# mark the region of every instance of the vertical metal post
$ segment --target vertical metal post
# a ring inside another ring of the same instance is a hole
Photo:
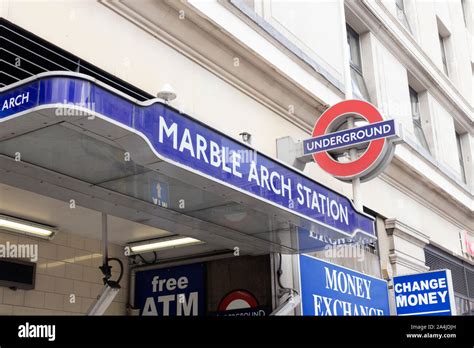
[[[361,197],[361,182],[359,177],[352,179],[353,197],[353,201],[355,206],[357,210],[362,211],[363,207]],[[357,151],[354,147],[349,150],[349,153],[351,161],[357,159]],[[348,120],[348,128],[354,128],[355,126],[354,121],[354,117],[349,117]]]
[[[339,0],[339,4],[341,13],[341,32],[343,33],[342,48],[344,64],[344,89],[346,101],[353,98],[352,79],[351,75],[350,58],[350,50],[349,45],[347,41],[347,31],[345,15],[345,11],[344,0]],[[352,180],[353,196],[353,201],[355,206],[357,210],[362,211],[363,207],[361,197],[361,185],[360,178],[355,178]],[[357,150],[354,148],[349,150],[350,159],[353,160],[357,159]],[[355,127],[353,116],[348,119],[348,129]]]
[[[107,228],[108,230],[107,221],[107,215],[106,213],[102,213],[102,232],[103,252],[103,265],[106,265],[108,262],[108,237]]]

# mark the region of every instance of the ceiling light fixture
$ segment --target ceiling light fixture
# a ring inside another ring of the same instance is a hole
[[[133,254],[137,254],[149,252],[159,250],[170,249],[178,247],[182,247],[200,244],[205,242],[189,237],[175,236],[171,236],[173,237],[168,237],[145,241],[129,244],[130,250]]]
[[[41,224],[18,218],[5,215],[0,215],[0,229],[28,235],[45,239],[52,239],[57,231],[57,228],[50,226]]]

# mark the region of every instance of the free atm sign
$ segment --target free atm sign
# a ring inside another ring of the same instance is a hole
[[[188,265],[142,271],[136,272],[135,293],[135,305],[140,311],[140,315],[147,316],[196,316],[205,314],[205,265],[201,263]]]

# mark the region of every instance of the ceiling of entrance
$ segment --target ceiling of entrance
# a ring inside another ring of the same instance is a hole
[[[86,238],[101,239],[101,212],[78,206],[73,209],[70,208],[68,203],[3,184],[0,184],[0,213],[59,227],[59,232],[72,233]],[[165,236],[171,233],[156,228],[113,216],[109,216],[109,240],[113,243],[122,245],[128,242],[154,238]]]

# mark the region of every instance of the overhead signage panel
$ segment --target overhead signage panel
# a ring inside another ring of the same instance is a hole
[[[297,215],[345,237],[352,237],[359,235],[364,238],[375,239],[375,230],[373,218],[356,210],[348,198],[310,179],[301,173],[249,147],[166,105],[156,102],[140,103],[121,96],[105,86],[96,84],[82,75],[45,77],[10,91],[2,92],[0,102],[4,103],[6,99],[12,107],[2,111],[0,115],[0,122],[16,117],[18,113],[34,107],[77,107],[90,110],[95,115],[133,132],[144,138],[152,148],[157,157],[178,166]],[[39,90],[36,98],[22,98],[26,90]]]

